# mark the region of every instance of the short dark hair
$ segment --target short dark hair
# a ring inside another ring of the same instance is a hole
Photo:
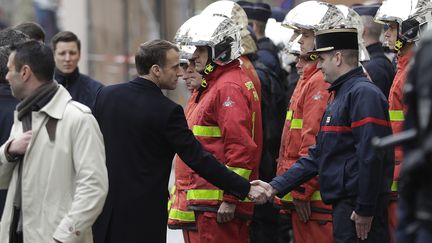
[[[0,31],[0,46],[10,46],[10,45],[18,43],[27,41],[28,40],[28,36],[22,32],[18,30],[11,28],[7,28]]]
[[[42,27],[38,24],[34,22],[24,22],[14,27],[14,29],[18,30],[24,33],[25,34],[31,39],[43,42],[45,41],[45,33]]]
[[[357,67],[359,62],[359,51],[357,50],[346,49],[343,49],[339,50],[333,50],[329,52],[332,56],[333,55],[337,52],[340,52],[344,58],[344,62],[348,65],[352,67]]]
[[[172,43],[168,41],[164,40],[155,40],[149,41],[141,44],[135,56],[135,63],[137,71],[139,75],[145,75],[149,74],[150,68],[155,64],[161,66],[159,67],[164,67],[166,62],[166,55],[169,50],[173,49],[179,51],[178,47]]]
[[[28,65],[39,81],[45,82],[50,81],[53,79],[55,64],[52,50],[47,46],[35,40],[31,40],[26,42],[11,46],[11,52],[16,51],[14,62],[16,71],[19,72],[24,65]]]
[[[9,46],[1,46],[0,49],[0,83],[7,83],[6,77],[8,70],[7,66],[8,58],[10,53],[10,49]]]
[[[52,48],[55,52],[56,49],[56,46],[58,42],[74,42],[77,44],[78,50],[79,51],[81,51],[81,43],[79,39],[73,32],[69,31],[63,31],[58,33],[54,36],[53,37],[51,41]]]

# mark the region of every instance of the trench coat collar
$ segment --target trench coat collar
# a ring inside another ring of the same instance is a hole
[[[57,91],[53,97],[40,111],[45,113],[49,116],[51,117],[59,120],[63,118],[64,112],[68,103],[72,98],[70,94],[68,92],[63,86],[59,85],[59,87]]]

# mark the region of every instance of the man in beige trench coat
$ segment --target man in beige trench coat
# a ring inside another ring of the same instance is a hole
[[[35,41],[30,41],[13,47],[8,62],[8,72],[6,78],[10,84],[13,95],[20,101],[15,112],[14,123],[9,140],[0,149],[0,187],[8,189],[5,209],[0,224],[0,242],[5,243],[25,242],[23,243],[61,242],[88,243],[93,242],[91,227],[102,209],[108,189],[108,184],[103,139],[97,123],[88,107],[73,101],[67,91],[52,80],[55,65],[52,52],[49,48]]]

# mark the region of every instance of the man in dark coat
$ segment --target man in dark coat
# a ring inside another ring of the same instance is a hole
[[[104,209],[94,227],[95,243],[140,242],[148,242],[157,243],[166,241],[167,208],[168,194],[167,188],[173,158],[176,152],[184,162],[207,180],[226,192],[243,200],[248,194],[253,198],[257,191],[264,191],[260,188],[251,187],[248,181],[228,170],[210,154],[202,150],[202,147],[188,128],[182,107],[163,95],[161,89],[175,90],[177,80],[181,75],[178,48],[170,42],[159,40],[155,40],[141,45],[135,57],[136,65],[139,77],[127,83],[107,87],[102,89],[96,100],[94,108],[94,114],[100,125],[105,141],[110,190]]]
[[[270,6],[266,3],[253,3],[246,1],[238,1],[237,3],[243,8],[247,15],[249,21],[250,31],[253,37],[256,42],[258,50],[257,51],[258,60],[261,62],[283,79],[284,79],[278,55],[279,50],[278,49],[270,38],[266,37],[265,34],[266,24],[272,13]]]
[[[374,150],[371,143],[372,138],[388,136],[391,132],[388,110],[388,103],[381,91],[366,78],[361,67],[358,67],[358,42],[356,29],[333,29],[318,31],[315,38],[316,47],[315,54],[319,55],[318,66],[324,74],[324,79],[332,85],[328,88],[333,98],[329,103],[321,121],[321,127],[316,139],[316,145],[310,147],[308,156],[300,157],[294,165],[282,175],[273,179],[268,186],[268,196],[284,195],[318,174],[322,201],[333,206],[333,234],[335,242],[358,242],[359,238],[365,242],[389,242],[389,236],[387,216],[388,197],[392,180],[394,165],[393,149]],[[266,182],[258,182],[264,185]]]
[[[384,53],[384,49],[380,40],[382,29],[382,25],[375,22],[374,17],[380,5],[371,5],[369,6],[358,6],[353,8],[361,17],[364,27],[363,39],[364,39],[367,50],[370,55],[370,61],[363,63],[364,66],[371,79],[381,90],[388,99],[389,91],[393,81],[396,71],[394,66]]]
[[[77,36],[73,33],[69,31],[62,31],[55,35],[52,40],[52,48],[53,48],[56,66],[54,78],[57,82],[65,87],[71,95],[73,100],[77,101],[89,107],[92,107],[97,94],[103,86],[99,81],[94,80],[88,76],[79,72],[78,65],[80,58],[81,43]]]
[[[0,125],[1,123],[0,132],[0,144],[5,143],[9,137],[9,136],[14,119],[13,116],[15,108],[18,102],[19,101],[12,96],[10,87],[8,83],[5,78],[7,72],[7,68],[6,66],[8,58],[9,52],[9,47],[2,46],[0,49],[0,96]],[[2,214],[6,198],[7,190],[0,190],[0,215]]]

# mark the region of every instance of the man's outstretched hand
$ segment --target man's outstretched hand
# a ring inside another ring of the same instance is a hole
[[[255,180],[251,182],[251,188],[247,198],[251,199],[254,203],[259,204],[263,204],[272,199],[277,192],[271,185],[263,181],[259,180]]]

